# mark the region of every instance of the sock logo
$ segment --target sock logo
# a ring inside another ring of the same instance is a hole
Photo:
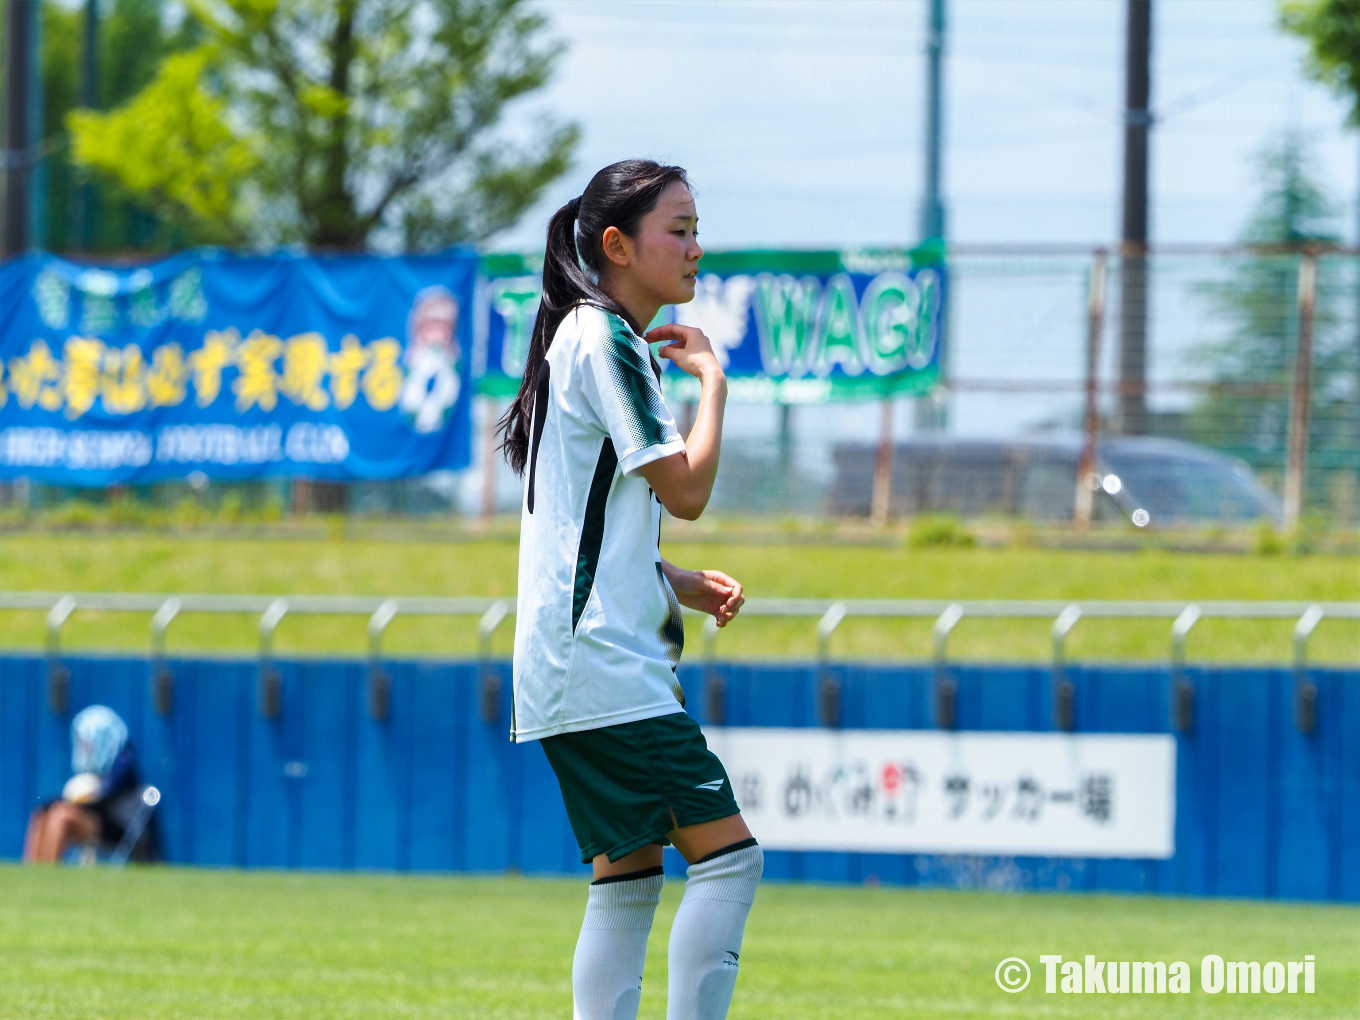
[[[723,965],[731,967],[739,967],[739,953],[729,950],[725,951],[732,959],[723,961]]]
[[[722,779],[715,780],[699,784],[694,788],[708,790],[712,792],[719,792],[723,786],[724,780]]]

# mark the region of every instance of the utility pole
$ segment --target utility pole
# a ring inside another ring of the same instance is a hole
[[[27,250],[30,244],[32,171],[35,163],[34,141],[39,127],[31,122],[37,53],[35,45],[37,10],[37,0],[8,0],[5,31],[5,119],[3,160],[4,182],[3,227],[0,238],[0,257],[14,256]]]
[[[926,48],[927,62],[927,120],[925,174],[925,193],[921,215],[921,236],[923,240],[943,237],[945,230],[945,215],[940,193],[941,171],[942,96],[941,86],[945,25],[945,0],[930,0],[929,19]]]
[[[1356,335],[1354,339],[1356,349],[1353,361],[1355,368],[1355,380],[1356,392],[1360,392],[1360,307],[1356,309]],[[1357,290],[1356,294],[1357,302],[1360,303],[1360,254],[1350,260],[1352,264],[1352,270],[1356,275]],[[1356,196],[1356,225],[1357,233],[1355,247],[1360,252],[1360,189]],[[1357,185],[1360,186],[1360,172],[1357,172]]]
[[[891,512],[892,466],[893,457],[892,422],[894,405],[892,399],[884,399],[880,406],[880,440],[876,452],[872,481],[870,514],[871,524],[881,529],[887,526]]]
[[[97,71],[98,13],[97,0],[86,0],[84,15],[84,42],[81,105],[90,110],[95,110],[98,104],[97,89]],[[97,197],[93,182],[87,179],[79,187],[76,198],[76,218],[72,248],[80,251],[89,251],[93,244],[94,226],[97,216]]]
[[[1150,92],[1151,0],[1127,0],[1126,109],[1125,113],[1123,213],[1122,218],[1119,380],[1119,430],[1126,435],[1144,434],[1148,429],[1146,382],[1148,199],[1148,141],[1152,119],[1149,107]]]
[[[780,493],[786,509],[791,509],[790,499],[792,495],[793,409],[789,403],[780,403],[778,407],[778,428],[777,451]],[[687,422],[686,437],[692,428],[696,406],[687,404]]]
[[[1104,319],[1106,264],[1106,252],[1102,249],[1095,253],[1089,276],[1087,346],[1083,435],[1083,445],[1079,458],[1075,488],[1074,523],[1079,530],[1088,530],[1092,521],[1095,491],[1099,488],[1099,478],[1095,473],[1099,426],[1099,383],[1100,343]]]
[[[1298,278],[1298,335],[1291,391],[1290,414],[1288,427],[1283,508],[1285,529],[1290,532],[1297,529],[1305,502],[1311,390],[1312,345],[1317,277],[1317,256],[1315,251],[1307,250],[1301,259]]]
[[[926,137],[923,198],[919,233],[922,240],[943,239],[946,231],[946,218],[941,193],[941,172],[943,113],[942,81],[946,22],[945,0],[929,0],[926,46]],[[915,427],[922,431],[943,431],[947,421],[947,409],[942,392],[915,400]],[[942,331],[938,356],[941,380],[947,379],[946,362],[949,354],[947,318],[946,329]]]

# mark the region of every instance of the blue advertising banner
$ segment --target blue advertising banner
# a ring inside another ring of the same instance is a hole
[[[470,250],[425,257],[245,257],[202,249],[139,268],[88,267],[38,253],[0,265],[0,476],[82,486],[147,483],[201,472],[221,480],[293,475],[336,480],[395,478],[467,466],[470,461],[472,316],[478,259]]]
[[[934,247],[905,252],[725,252],[704,256],[694,301],[663,309],[656,323],[676,321],[704,329],[727,372],[731,400],[758,403],[819,403],[925,392],[937,382],[947,280],[941,251]],[[539,298],[539,263],[534,257],[501,255],[484,258],[485,283],[479,294],[478,378],[480,391],[504,396],[517,390]],[[698,381],[668,370],[662,380],[668,399],[697,401]]]

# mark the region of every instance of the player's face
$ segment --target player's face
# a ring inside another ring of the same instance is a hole
[[[704,253],[697,240],[697,213],[694,199],[687,186],[680,182],[673,182],[663,192],[656,205],[640,222],[633,242],[636,254],[632,268],[637,282],[659,305],[689,302],[694,297],[699,260]]]

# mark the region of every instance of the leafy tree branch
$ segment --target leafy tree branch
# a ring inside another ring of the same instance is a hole
[[[182,57],[125,107],[107,114],[81,114],[70,121],[79,161],[96,168],[158,208],[168,207],[225,237],[304,242],[318,248],[350,250],[365,247],[382,230],[421,248],[481,239],[513,224],[549,183],[567,169],[579,134],[575,126],[546,118],[537,126],[533,148],[513,145],[500,131],[506,107],[547,84],[562,47],[544,39],[545,19],[518,0],[187,0],[203,41],[190,58]],[[139,139],[128,127],[134,112],[160,125],[155,138]],[[196,154],[201,162],[173,159],[152,171],[156,152],[168,145],[175,153]],[[176,96],[166,75],[184,92]]]

